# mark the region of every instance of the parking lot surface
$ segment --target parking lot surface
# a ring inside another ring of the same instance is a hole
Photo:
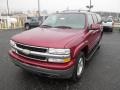
[[[21,30],[11,30],[7,31],[4,31],[0,32],[0,90],[120,90],[120,32],[107,33],[109,32],[104,33],[102,41],[101,47],[95,54],[91,60],[87,65],[85,68],[85,70],[81,79],[77,82],[76,83],[69,80],[57,79],[53,79],[45,77],[40,77],[36,75],[26,72],[20,68],[15,66],[10,60],[9,56],[8,55],[8,50],[10,49],[9,42],[10,37],[14,35],[15,34],[22,32]]]

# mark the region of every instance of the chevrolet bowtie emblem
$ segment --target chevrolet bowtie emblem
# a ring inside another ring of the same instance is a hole
[[[22,52],[25,54],[29,55],[30,54],[30,50],[23,49]]]

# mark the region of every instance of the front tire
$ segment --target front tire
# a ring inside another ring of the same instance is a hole
[[[72,79],[74,81],[78,81],[80,78],[84,70],[85,62],[85,57],[83,52],[80,52],[82,53],[78,56],[75,67],[74,68]]]

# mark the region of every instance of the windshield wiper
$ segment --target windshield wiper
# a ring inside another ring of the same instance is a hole
[[[53,28],[63,28],[72,29],[72,27],[68,26],[57,26]]]
[[[52,26],[48,25],[42,25],[39,27],[46,28],[52,28]]]

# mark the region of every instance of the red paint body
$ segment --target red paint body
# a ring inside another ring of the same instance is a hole
[[[39,67],[41,67],[51,69],[64,70],[69,68],[73,66],[78,55],[79,55],[80,51],[84,49],[86,47],[88,47],[87,52],[89,53],[93,48],[100,40],[102,35],[102,26],[97,26],[100,24],[97,24],[93,25],[93,29],[99,27],[101,28],[94,30],[89,30],[87,24],[88,26],[87,15],[86,17],[86,26],[83,30],[67,29],[49,28],[39,28],[39,27],[32,30],[26,31],[12,37],[12,39],[13,41],[27,45],[35,46],[40,47],[53,48],[57,48],[61,49],[63,48],[70,49],[71,55],[70,53],[71,59],[71,61],[67,63],[61,64],[63,63],[57,64],[59,63],[51,63],[39,61],[34,60],[30,60],[27,58],[21,56],[11,51],[9,52],[10,56],[14,58],[14,59],[24,63]]]

